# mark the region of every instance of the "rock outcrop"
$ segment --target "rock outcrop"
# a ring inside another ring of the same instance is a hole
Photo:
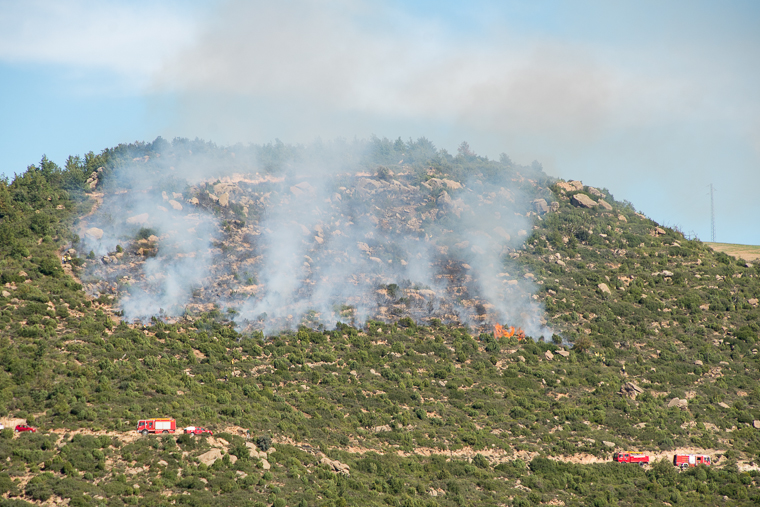
[[[576,194],[571,197],[571,204],[577,207],[588,208],[592,208],[597,206],[597,202],[592,199],[588,196],[584,194]]]
[[[621,387],[619,393],[621,395],[635,400],[638,395],[644,393],[645,391],[633,382],[625,382]]]

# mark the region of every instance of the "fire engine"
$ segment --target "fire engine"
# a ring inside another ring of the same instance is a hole
[[[638,463],[642,466],[650,462],[650,457],[642,452],[633,452],[627,451],[625,452],[617,452],[613,454],[613,461],[624,463]]]
[[[703,465],[708,466],[712,465],[711,458],[705,455],[696,455],[692,454],[688,455],[680,455],[676,454],[678,455],[674,455],[673,464],[677,467],[682,468],[694,467],[698,465]]]
[[[160,418],[156,419],[140,420],[137,425],[137,431],[143,435],[147,435],[150,433],[175,433],[176,427],[176,423],[175,419],[167,418]]]

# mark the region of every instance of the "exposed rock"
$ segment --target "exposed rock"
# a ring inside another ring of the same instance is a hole
[[[265,470],[269,470],[271,467],[271,466],[267,459],[261,459],[262,464],[262,468]]]
[[[604,209],[608,211],[610,211],[614,208],[611,205],[604,200],[602,199],[600,199],[597,204]]]
[[[655,227],[655,228],[653,231],[653,235],[655,236],[659,236],[667,234],[667,232],[663,229],[659,227]]]
[[[583,185],[581,181],[573,180],[567,182],[558,182],[557,185],[559,188],[567,192],[574,191],[578,191],[583,190]]]
[[[551,351],[547,350],[544,355],[546,359],[550,361],[552,360],[554,356]]]
[[[589,186],[587,189],[588,193],[601,198],[606,197],[606,194],[605,194],[598,189],[594,187]]]
[[[672,398],[668,404],[668,408],[677,407],[683,410],[689,409],[688,408],[688,402],[686,399]]]
[[[694,364],[699,366],[703,366],[703,362],[700,360],[696,360],[695,359]]]
[[[165,460],[161,460],[157,463],[161,466],[165,466],[164,467],[168,466],[168,462],[165,461]]]
[[[719,402],[718,404],[721,408],[728,409],[730,408],[730,406],[724,402]]]
[[[197,205],[196,206],[200,203],[199,202],[198,198],[194,197],[190,199],[189,198],[188,202],[193,205]]]
[[[137,215],[127,218],[126,223],[131,224],[137,224],[141,225],[146,223],[147,222],[149,218],[149,214],[148,213],[145,213]]]
[[[609,294],[611,294],[611,292],[609,288],[606,283],[602,283],[598,284],[598,289],[602,291],[602,293]]]
[[[759,300],[756,298],[750,298],[752,299],[748,299],[748,303],[753,306],[758,306],[758,304]]]
[[[756,429],[760,429],[760,420],[754,420],[753,423],[753,427]]]
[[[3,290],[2,293],[2,297],[6,297],[6,298],[11,296],[11,293],[5,290]]]
[[[619,213],[618,217],[617,217],[619,221],[623,222],[627,222],[627,218],[624,215],[620,214]]]
[[[552,212],[556,212],[559,211],[560,206],[559,202],[555,201],[550,204],[550,209]]]
[[[104,234],[103,230],[95,227],[91,228],[90,228],[85,231],[85,236],[92,239],[97,240],[103,239],[102,238]]]
[[[309,193],[314,193],[315,189],[307,182],[302,182],[298,184],[290,187],[290,191],[295,196],[300,196]]]
[[[637,395],[644,393],[644,390],[632,382],[625,382],[621,387],[619,394],[630,398],[635,400]]]
[[[440,206],[451,205],[452,201],[451,197],[449,195],[446,191],[443,191],[437,199],[437,204]]]
[[[545,199],[537,199],[532,201],[534,208],[537,213],[542,214],[549,213],[550,209]]]
[[[326,457],[324,457],[319,461],[323,464],[330,466],[336,473],[340,473],[346,476],[350,476],[350,467],[347,465],[340,462],[336,460],[332,460]]]
[[[183,208],[181,204],[175,200],[169,200],[168,202],[174,210],[181,211]]]
[[[218,459],[222,459],[222,452],[218,449],[211,449],[205,453],[198,456],[198,460],[202,463],[206,464],[207,466],[211,466]]]
[[[577,194],[572,196],[571,200],[571,204],[577,207],[590,208],[597,206],[596,202],[588,196],[584,194]]]
[[[605,446],[613,448],[616,447],[616,444],[613,442],[606,441],[602,441],[602,442]]]
[[[566,358],[570,356],[570,352],[566,350],[562,349],[555,352],[558,352],[556,353]]]
[[[218,197],[220,206],[221,206],[225,207],[229,205],[229,194],[225,192],[225,193],[220,194]]]

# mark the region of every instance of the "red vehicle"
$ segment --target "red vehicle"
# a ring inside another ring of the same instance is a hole
[[[688,455],[674,455],[673,465],[682,469],[690,467],[694,467],[699,465],[712,466],[711,457],[704,455],[697,455],[692,454]]]
[[[147,435],[150,433],[175,433],[176,429],[176,423],[175,419],[167,418],[160,418],[156,419],[140,420],[137,425],[137,431],[143,435]]]
[[[618,452],[613,454],[613,461],[624,463],[638,463],[643,466],[643,464],[648,464],[650,461],[650,457],[642,452],[633,452],[627,451],[625,452]]]
[[[36,432],[36,428],[26,425],[25,425],[20,424],[15,427],[15,431],[18,432]]]
[[[186,434],[197,435],[201,435],[205,434],[209,435],[213,435],[213,431],[210,430],[205,428],[193,426],[189,426],[184,429],[184,433]]]

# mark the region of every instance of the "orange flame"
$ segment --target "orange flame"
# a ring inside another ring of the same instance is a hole
[[[515,328],[514,326],[510,326],[508,330],[503,326],[499,324],[495,324],[494,329],[494,338],[497,339],[504,337],[509,338],[515,336],[519,342],[525,339],[525,332],[520,328]]]
[[[516,331],[512,325],[507,331],[501,324],[496,324],[494,327],[494,338],[498,339],[504,337],[509,338],[513,336]],[[518,329],[519,333],[522,333],[522,331]],[[524,332],[523,335],[524,338]]]

